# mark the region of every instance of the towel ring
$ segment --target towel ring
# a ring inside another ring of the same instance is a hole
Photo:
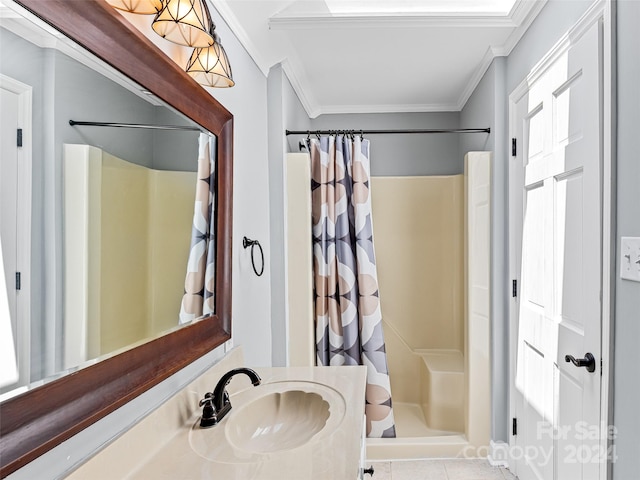
[[[243,239],[243,248],[245,249],[251,246],[251,260],[252,266],[254,273],[259,277],[263,275],[265,263],[264,260],[264,254],[261,245],[258,240],[252,240],[245,236]],[[261,258],[261,268],[259,274],[256,267],[254,257],[254,248],[257,244],[260,252]]]

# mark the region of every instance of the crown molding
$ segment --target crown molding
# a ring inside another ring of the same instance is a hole
[[[482,79],[484,75],[489,68],[494,58],[509,55],[515,46],[523,36],[548,1],[549,0],[534,0],[532,1],[521,1],[516,4],[512,12],[513,18],[518,20],[518,25],[508,38],[503,45],[496,47],[489,47],[475,71],[462,92],[458,101],[458,111],[462,110]]]
[[[308,93],[309,89],[304,88],[305,82],[305,78],[301,79],[298,72],[305,71],[302,67],[290,58],[286,58],[281,62],[282,68],[293,89],[307,114],[310,118],[314,118],[321,114],[321,112],[317,102],[312,97],[311,99]]]
[[[508,56],[526,32],[548,1],[549,0],[534,0],[532,1],[522,2],[516,5],[516,12],[514,12],[514,18],[518,18],[518,22],[517,26],[502,46],[496,48],[496,56]],[[526,4],[528,7],[524,8]]]
[[[214,8],[230,29],[237,39],[253,60],[265,77],[267,77],[271,66],[262,53],[260,49],[256,46],[231,9],[228,5],[226,1],[216,0],[207,0],[210,6]]]
[[[461,111],[481,81],[496,56],[500,56],[497,48],[489,47],[473,74],[467,83],[458,100],[456,106],[456,111]]]

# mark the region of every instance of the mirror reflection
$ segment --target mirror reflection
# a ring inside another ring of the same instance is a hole
[[[58,376],[74,368],[178,328],[191,242],[198,157],[215,138],[202,133],[199,127],[43,24],[22,18],[3,7],[0,29],[1,127],[2,159],[0,169],[2,267],[4,284],[0,282],[0,335],[14,341],[0,346],[3,353],[0,392],[3,400],[24,388]],[[85,122],[112,122],[129,126],[69,125],[70,120]],[[146,128],[159,125],[177,127],[169,129]]]

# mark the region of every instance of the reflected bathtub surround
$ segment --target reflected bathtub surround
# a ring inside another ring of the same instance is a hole
[[[63,203],[64,313],[63,317],[64,335],[60,340],[64,369],[73,368],[88,360],[103,356],[175,328],[183,289],[184,268],[189,252],[191,218],[197,174],[190,172],[147,168],[89,145],[63,144]],[[189,143],[195,140],[190,133]]]

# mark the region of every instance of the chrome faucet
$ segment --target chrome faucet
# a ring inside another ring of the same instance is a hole
[[[232,377],[238,374],[244,374],[248,376],[254,386],[260,385],[261,380],[257,373],[251,369],[242,367],[231,370],[222,376],[212,393],[206,393],[204,398],[200,401],[199,405],[203,407],[203,412],[200,423],[201,428],[205,428],[217,425],[232,408],[226,388]]]

